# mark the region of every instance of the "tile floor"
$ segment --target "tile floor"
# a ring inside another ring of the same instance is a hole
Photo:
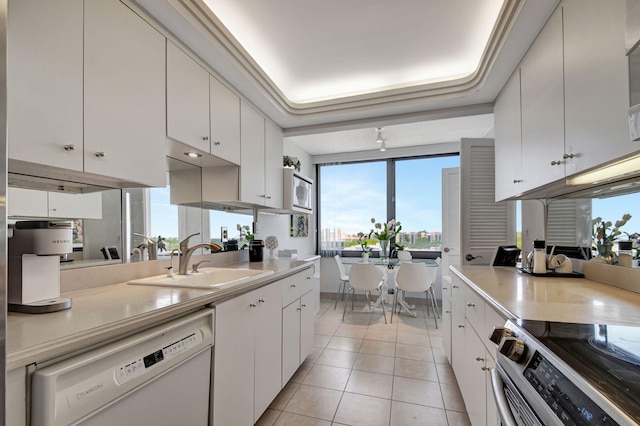
[[[425,310],[417,309],[418,317],[413,318],[404,313],[394,316],[394,324],[385,324],[379,307],[372,315],[366,310],[364,302],[360,301],[353,312],[348,311],[346,319],[342,322],[343,303],[334,311],[334,299],[323,295],[320,309],[315,321],[315,348],[258,422],[258,426],[309,425],[383,425],[387,426],[406,425],[470,425],[455,377],[442,348],[441,328],[436,330],[432,316],[427,316]],[[387,311],[387,321],[391,317]]]

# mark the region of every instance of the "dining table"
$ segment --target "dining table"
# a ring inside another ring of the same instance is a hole
[[[401,267],[403,263],[423,263],[428,267],[438,267],[439,263],[435,259],[421,258],[414,258],[402,261],[396,258],[383,259],[378,257],[369,257],[367,261],[363,262],[362,257],[346,257],[342,256],[340,261],[345,265],[351,265],[355,263],[374,263],[378,267],[383,282],[382,287],[382,291],[383,297],[377,299],[372,308],[372,309],[380,305],[383,299],[388,304],[387,297],[394,293],[389,293],[389,288],[392,288],[395,281],[395,274]],[[399,294],[397,300],[398,305],[402,308],[405,308],[410,315],[415,318],[417,315],[415,311],[415,306],[406,302],[403,297]]]

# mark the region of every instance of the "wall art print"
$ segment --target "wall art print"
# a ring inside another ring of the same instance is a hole
[[[290,229],[291,229],[290,233],[291,237],[308,237],[308,225],[309,215],[299,214],[291,215],[291,225]]]

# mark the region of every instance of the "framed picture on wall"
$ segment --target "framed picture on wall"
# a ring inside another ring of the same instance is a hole
[[[308,215],[300,214],[291,215],[291,220],[290,233],[291,237],[308,237]]]

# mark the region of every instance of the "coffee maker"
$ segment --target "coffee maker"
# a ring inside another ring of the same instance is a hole
[[[71,299],[60,297],[60,256],[72,252],[72,221],[19,221],[9,226],[8,239],[9,262],[8,267],[8,311],[31,313],[45,313],[63,310],[71,307]]]

